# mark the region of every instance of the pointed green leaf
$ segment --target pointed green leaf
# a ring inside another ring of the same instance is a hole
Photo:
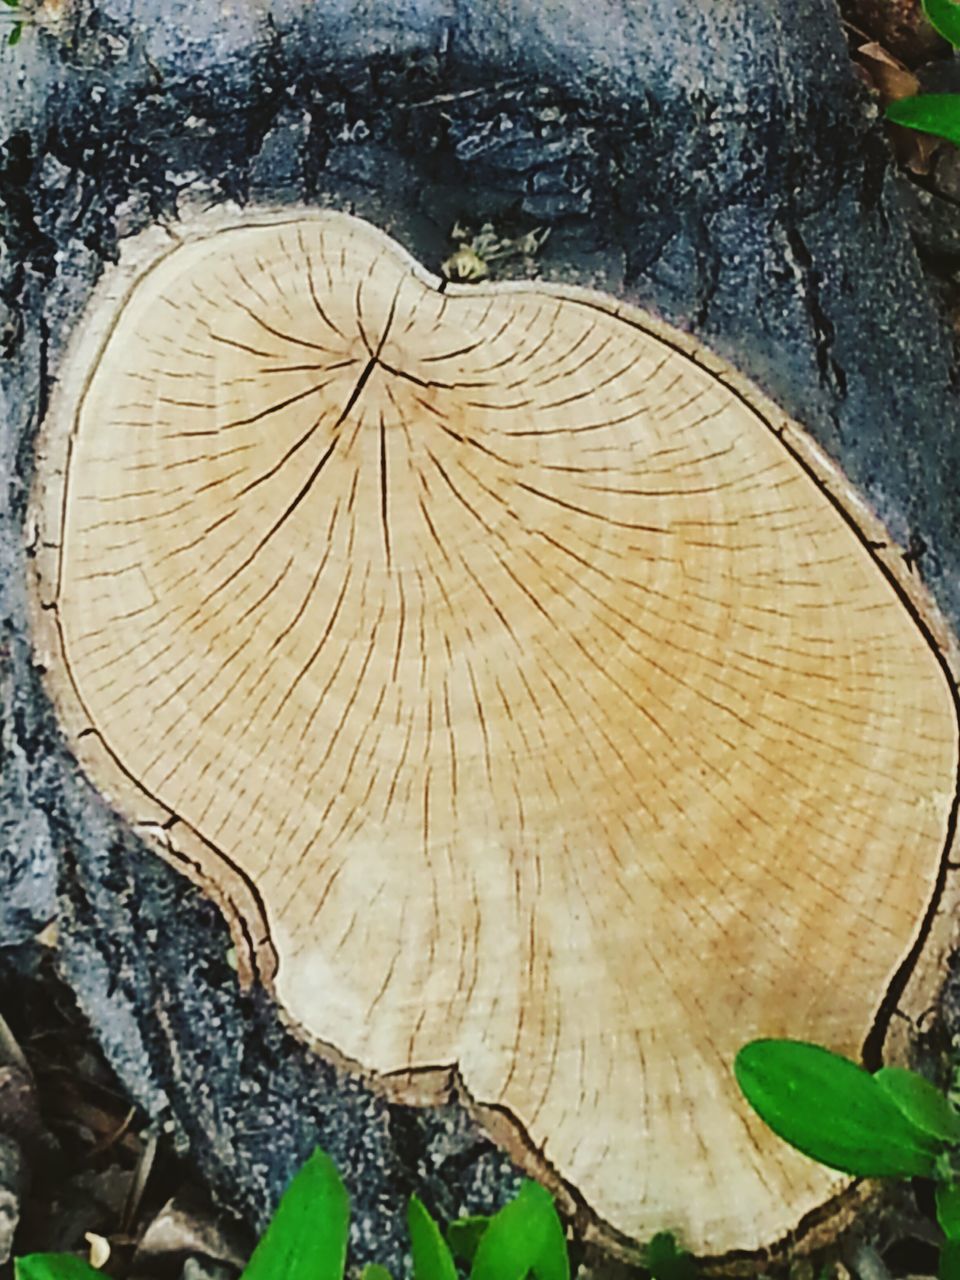
[[[899,1067],[885,1067],[874,1073],[874,1078],[907,1118],[924,1132],[948,1142],[960,1142],[960,1116],[942,1091],[916,1072]]]
[[[491,1220],[490,1215],[471,1215],[456,1220],[447,1227],[446,1238],[456,1258],[468,1264],[472,1263],[480,1240]]]
[[[936,1188],[936,1206],[937,1220],[947,1240],[960,1241],[960,1185],[953,1183],[939,1183]]]
[[[103,1273],[96,1270],[86,1261],[72,1254],[56,1253],[38,1253],[21,1257],[15,1260],[14,1265],[15,1280],[104,1280]]]
[[[659,1232],[652,1238],[644,1251],[644,1264],[649,1271],[653,1280],[697,1280],[697,1272],[693,1255],[679,1248],[675,1238],[671,1232]]]
[[[294,1177],[281,1199],[276,1211],[240,1280],[342,1280],[345,1266],[349,1226],[349,1198],[333,1161],[318,1147]]]
[[[960,1280],[960,1241],[948,1239],[941,1250],[938,1269],[939,1280]]]
[[[885,110],[885,117],[896,124],[941,137],[956,144],[960,144],[960,95],[950,94],[923,94],[918,96],[903,98],[890,103]]]
[[[413,1262],[414,1280],[457,1280],[456,1267],[449,1248],[437,1224],[419,1198],[415,1195],[410,1198],[407,1215],[408,1227],[411,1239]]]
[[[362,1271],[360,1276],[360,1280],[393,1280],[391,1273],[388,1269],[379,1264],[372,1263],[365,1266]]]
[[[737,1081],[748,1102],[773,1131],[803,1153],[824,1164],[856,1176],[934,1176],[937,1157],[945,1145],[912,1123],[874,1077],[856,1064],[819,1046],[791,1040],[755,1040],[741,1049],[734,1064]]]
[[[24,25],[22,21],[18,21],[14,25],[11,31],[7,42],[9,46],[14,46],[18,44],[22,35]]]
[[[536,1280],[570,1280],[569,1262],[564,1231],[549,1193],[537,1183],[527,1180],[522,1184],[518,1195],[494,1216],[479,1241],[471,1270],[471,1280],[523,1280],[531,1271]]]
[[[952,0],[923,0],[923,9],[932,26],[946,39],[954,46],[960,46],[960,5]]]

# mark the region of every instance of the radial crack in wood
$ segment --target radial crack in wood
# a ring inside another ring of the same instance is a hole
[[[303,1034],[379,1080],[414,1089],[413,1071],[453,1070],[474,1103],[512,1121],[515,1146],[563,1181],[611,1232],[637,1241],[666,1226],[706,1253],[766,1246],[831,1197],[844,1180],[787,1149],[745,1111],[730,1073],[735,1051],[753,1035],[798,1035],[855,1055],[885,1016],[882,1004],[918,955],[953,830],[958,755],[956,697],[939,622],[882,544],[882,532],[800,430],[693,341],[609,297],[545,284],[447,288],[373,227],[342,214],[286,214],[156,240],[100,293],[64,371],[39,454],[39,631],[49,650],[49,684],[75,748],[95,781],[150,839],[222,901],[243,952]]]

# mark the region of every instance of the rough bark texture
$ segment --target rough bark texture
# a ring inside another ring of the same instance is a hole
[[[319,1062],[284,1033],[260,993],[240,994],[227,960],[228,936],[216,912],[126,830],[84,782],[63,746],[32,660],[24,606],[30,531],[24,529],[34,436],[70,330],[119,238],[198,203],[303,201],[352,210],[381,225],[434,270],[451,249],[446,235],[456,218],[521,230],[547,224],[553,231],[540,264],[544,276],[608,289],[689,328],[754,379],[837,458],[923,572],[947,616],[960,623],[960,429],[953,339],[914,251],[882,132],[850,73],[833,0],[680,0],[552,0],[385,0],[367,5],[272,0],[227,11],[213,0],[158,4],[104,0],[31,24],[0,66],[5,106],[0,161],[3,248],[0,260],[0,457],[6,500],[0,513],[0,610],[2,614],[0,944],[15,948],[59,910],[62,966],[131,1094],[177,1133],[224,1200],[261,1224],[293,1167],[319,1139],[339,1162],[356,1198],[354,1261],[397,1262],[403,1250],[401,1205],[414,1187],[442,1214],[493,1204],[516,1175],[456,1106],[426,1113],[389,1105]]]

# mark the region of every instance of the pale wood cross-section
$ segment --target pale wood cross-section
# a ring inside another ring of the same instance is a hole
[[[734,1052],[754,1035],[792,1035],[858,1055],[898,969],[913,961],[951,835],[959,748],[954,687],[925,606],[882,557],[879,528],[800,432],[692,341],[594,292],[538,285],[445,288],[371,226],[341,214],[304,214],[196,233],[166,246],[126,289],[66,376],[39,464],[48,555],[40,570],[56,702],[92,776],[131,820],[154,822],[153,834],[225,903],[239,940],[303,1034],[402,1092],[410,1069],[455,1070],[468,1097],[512,1124],[513,1140],[615,1233],[637,1241],[667,1227],[707,1254],[769,1245],[837,1191],[844,1179],[791,1152],[745,1112],[731,1075]]]

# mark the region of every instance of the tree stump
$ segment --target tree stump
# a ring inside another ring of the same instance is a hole
[[[491,1207],[517,1179],[517,1170],[456,1103],[420,1109],[395,1102],[298,1044],[261,989],[240,990],[228,960],[229,936],[215,907],[156,858],[93,791],[65,746],[34,663],[26,601],[29,560],[40,551],[26,516],[35,444],[71,335],[101,274],[127,236],[222,205],[303,205],[353,213],[380,227],[434,273],[451,252],[453,225],[493,223],[507,237],[549,227],[550,235],[529,271],[558,288],[586,286],[653,310],[700,339],[804,425],[867,499],[954,626],[960,615],[960,524],[955,496],[960,455],[953,338],[911,244],[883,136],[851,74],[833,6],[812,0],[779,14],[745,3],[550,5],[516,2],[507,6],[384,4],[361,16],[271,3],[224,17],[216,6],[128,10],[108,2],[50,13],[42,6],[2,66],[12,101],[3,148],[3,443],[10,498],[2,514],[4,640],[3,941],[16,945],[50,916],[56,879],[63,969],[133,1098],[175,1130],[219,1195],[260,1225],[297,1163],[319,1140],[336,1159],[356,1200],[354,1260],[398,1263],[404,1252],[403,1201],[414,1188],[442,1215]]]

